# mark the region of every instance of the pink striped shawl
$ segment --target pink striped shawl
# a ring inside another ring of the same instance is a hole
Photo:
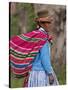
[[[10,56],[9,54],[10,60],[10,67],[12,72],[17,75],[22,75],[30,71],[32,67],[32,63],[34,58],[37,54],[38,52],[43,46],[47,41],[48,39],[49,41],[49,35],[46,34],[38,30],[34,30],[34,31],[28,33],[15,36],[11,38],[10,43]]]

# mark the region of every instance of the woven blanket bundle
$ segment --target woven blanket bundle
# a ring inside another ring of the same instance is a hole
[[[39,51],[47,41],[48,39],[49,41],[49,36],[46,34],[38,30],[34,30],[34,31],[28,33],[15,36],[11,38],[10,43],[10,56],[9,54],[10,61],[10,66],[12,73],[16,74],[17,75],[22,75],[30,71],[31,70],[33,61],[35,57]]]

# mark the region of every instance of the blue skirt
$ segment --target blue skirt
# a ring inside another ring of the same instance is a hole
[[[49,86],[50,85],[49,82],[49,78],[47,74],[46,75],[45,71],[31,71],[30,74],[28,82],[28,87],[36,87]],[[52,73],[54,77],[54,83],[51,85],[59,85],[59,83],[53,70],[53,73]]]

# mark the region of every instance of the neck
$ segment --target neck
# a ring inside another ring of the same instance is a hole
[[[40,27],[39,30],[40,31],[47,33],[48,33],[47,30],[42,27]]]

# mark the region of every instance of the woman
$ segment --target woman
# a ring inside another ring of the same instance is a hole
[[[45,86],[50,85],[57,85],[58,83],[58,82],[52,68],[50,58],[50,50],[51,36],[50,38],[48,32],[49,32],[48,28],[51,22],[51,20],[48,16],[47,18],[38,18],[34,21],[36,21],[38,26],[37,25],[37,29],[31,32],[25,34],[17,35],[13,37],[12,38],[10,41],[10,65],[11,71],[16,77],[20,76],[24,77],[24,83],[23,87],[28,87],[26,86],[31,87]],[[30,71],[30,75],[29,73]]]
[[[30,73],[28,83],[28,87],[37,87],[51,85],[58,85],[59,84],[55,74],[52,67],[51,63],[50,54],[50,43],[48,40],[46,44],[44,44],[44,45],[39,51],[39,52],[35,58],[32,66],[32,71]],[[36,21],[38,26],[37,26],[39,31],[44,32],[42,33],[47,33],[47,35],[49,31],[48,28],[51,22],[51,18],[49,17],[45,17],[47,18],[38,18],[34,21]]]

